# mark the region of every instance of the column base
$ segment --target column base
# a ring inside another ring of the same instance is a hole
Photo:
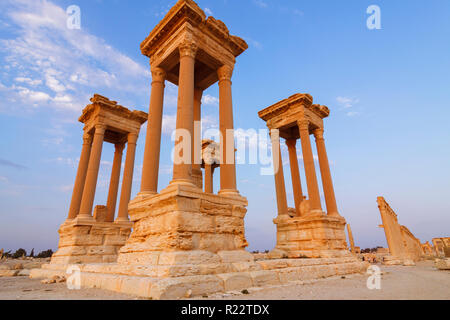
[[[241,197],[239,191],[235,189],[223,189],[218,192],[219,195],[225,197]]]
[[[98,222],[94,220],[84,220],[80,219],[78,220],[67,221],[59,228],[60,239],[58,249],[51,259],[51,264],[66,264],[89,263],[109,263],[116,262],[119,250],[126,242],[131,232],[132,224],[119,222]]]
[[[294,217],[280,216],[273,221],[277,226],[277,244],[276,249],[284,252],[287,257],[292,258],[300,258],[302,257],[315,258],[346,257],[354,255],[348,249],[346,241],[345,228],[346,222],[344,218],[339,218],[327,216],[322,212],[315,212],[303,217]]]

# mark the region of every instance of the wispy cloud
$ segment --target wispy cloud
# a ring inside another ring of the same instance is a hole
[[[202,97],[202,104],[207,105],[218,106],[219,104],[219,99],[216,97],[212,96],[208,94]]]
[[[253,0],[253,3],[257,6],[261,8],[267,8],[268,6],[268,5],[265,1],[259,0]]]
[[[144,93],[148,90],[146,86],[150,77],[150,73],[148,69],[108,44],[102,39],[84,30],[69,30],[66,25],[67,16],[65,10],[48,0],[3,0],[0,6],[0,18],[7,19],[8,24],[13,25],[15,29],[14,37],[6,39],[0,39],[0,51],[4,53],[2,84],[0,91],[0,110],[6,111],[14,107],[20,111],[26,108],[50,107],[55,109],[79,112],[86,103],[93,92],[108,89],[119,89],[123,92]]]
[[[341,107],[346,108],[351,108],[355,105],[359,103],[359,99],[346,97],[340,96],[336,98],[336,100]]]
[[[28,169],[28,168],[22,165],[8,160],[2,159],[0,159],[0,164],[1,166],[5,166],[14,168],[19,169]]]
[[[214,15],[211,9],[210,9],[206,7],[204,10],[205,13],[210,16]]]

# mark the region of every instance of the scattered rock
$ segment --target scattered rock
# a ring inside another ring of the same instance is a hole
[[[450,258],[446,258],[448,259],[438,259],[435,261],[435,265],[437,269],[442,270],[450,270]]]
[[[192,296],[192,290],[188,290],[186,293],[185,297],[187,298],[191,298]]]
[[[17,276],[21,276],[28,277],[30,276],[30,270],[28,269],[24,269],[20,270]]]
[[[20,270],[24,269],[23,265],[22,263],[18,263],[13,266],[13,270]]]
[[[56,279],[52,279],[54,278],[50,279],[45,279],[40,282],[43,284],[54,284],[56,283]]]
[[[0,270],[0,277],[14,277],[18,275],[19,271],[20,270]]]

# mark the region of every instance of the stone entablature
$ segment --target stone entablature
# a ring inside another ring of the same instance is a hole
[[[150,58],[152,67],[158,67],[166,70],[167,80],[177,85],[179,81],[178,71],[179,65],[179,57],[178,48],[187,44],[196,51],[196,86],[203,91],[220,79],[216,70],[225,65],[233,69],[235,64],[235,58],[247,50],[248,46],[243,39],[229,34],[228,28],[223,22],[212,17],[206,18],[206,13],[192,0],[180,0],[176,4],[141,44],[141,53]]]

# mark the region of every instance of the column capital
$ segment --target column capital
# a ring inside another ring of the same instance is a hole
[[[306,130],[310,131],[309,130],[310,121],[306,119],[303,119],[298,121],[298,125],[300,130]]]
[[[107,128],[108,127],[104,124],[99,124],[95,125],[95,134],[99,134],[104,135]]]
[[[231,81],[231,80],[233,73],[234,68],[228,65],[224,65],[219,68],[218,68],[217,72],[219,79],[219,81],[225,81],[223,80]]]
[[[83,145],[91,145],[93,140],[93,138],[92,134],[88,133],[84,133],[83,138]]]
[[[128,136],[128,144],[136,144],[138,139],[138,134],[136,133],[129,133]]]
[[[296,147],[297,141],[297,139],[286,139],[286,145],[291,148],[294,147]]]
[[[165,70],[163,68],[159,67],[151,67],[152,79],[152,83],[164,83],[166,79],[167,74]]]
[[[179,49],[180,54],[180,58],[185,57],[187,56],[195,59],[197,52],[198,48],[197,44],[193,41],[184,41],[184,42],[180,44]]]
[[[319,129],[315,129],[314,132],[313,132],[316,139],[317,140],[324,140],[324,129],[322,128],[317,128]]]

